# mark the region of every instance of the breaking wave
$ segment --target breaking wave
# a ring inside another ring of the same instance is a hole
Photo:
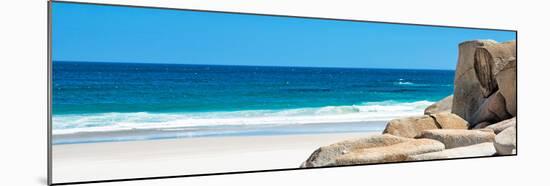
[[[161,129],[183,127],[202,127],[226,125],[237,126],[287,124],[305,124],[350,122],[373,121],[384,121],[399,117],[422,114],[424,109],[434,102],[424,100],[413,102],[398,102],[394,101],[370,102],[355,105],[341,106],[331,106],[319,107],[276,110],[249,110],[225,112],[167,113],[151,113],[147,112],[117,113],[77,114],[53,115],[53,134],[68,134],[82,132],[117,131],[122,130],[145,129]]]

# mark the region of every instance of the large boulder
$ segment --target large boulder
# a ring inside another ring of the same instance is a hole
[[[402,118],[394,119],[388,122],[384,131],[382,132],[385,134],[390,134],[398,136],[406,137],[411,138],[417,137],[422,131],[432,129],[438,129],[439,127],[435,122],[433,118],[428,115],[421,116],[415,116]]]
[[[351,152],[342,156],[338,157],[335,161],[331,166],[348,165],[364,164],[381,163],[394,162],[405,161],[409,156],[413,155],[426,153],[439,151],[444,150],[444,146],[442,143],[435,140],[425,139],[415,139],[407,141],[388,146],[372,148],[361,149],[357,151]]]
[[[453,95],[449,95],[451,96],[448,96],[438,102],[435,103],[429,106],[424,110],[424,114],[426,115],[439,113],[444,112],[451,112],[453,99]]]
[[[496,75],[496,80],[499,87],[499,91],[503,96],[505,100],[506,104],[506,110],[513,116],[517,116],[517,99],[516,101],[517,95],[517,64],[515,59],[508,62]]]
[[[468,127],[468,123],[457,115],[450,113],[439,113],[437,114],[426,115],[420,116],[415,116],[396,119],[389,121],[383,133],[388,134],[405,137],[412,138],[418,137],[422,131],[426,130],[435,129],[465,129]]]
[[[458,62],[456,68],[454,82],[454,94],[452,108],[452,112],[463,118],[470,123],[477,124],[470,119],[478,109],[484,99],[484,95],[481,89],[481,85],[476,76],[476,73],[474,67],[474,56],[475,52],[478,47],[486,46],[496,44],[496,42],[491,40],[476,40],[472,41],[467,41],[459,44]]]
[[[514,117],[507,112],[505,99],[499,91],[497,91],[488,98],[484,100],[480,106],[471,119],[473,123],[478,123],[485,122],[494,123]],[[469,127],[474,127],[473,125]]]
[[[487,143],[482,143],[473,145],[448,149],[441,151],[428,153],[409,156],[407,159],[408,161],[429,160],[441,159],[458,158],[472,157],[491,156],[495,154],[496,152],[494,145],[490,142],[485,142]]]
[[[445,144],[445,148],[448,149],[459,147],[467,146],[481,143],[490,142],[494,142],[495,135],[492,131],[474,130],[447,129],[437,129],[435,130],[427,130],[422,132],[420,138],[424,138],[436,140],[441,142]]]
[[[479,80],[484,97],[488,97],[498,90],[503,96],[506,101],[506,109],[512,116],[516,116],[517,113],[516,108],[516,86],[517,72],[516,68],[517,64],[516,59],[516,40],[512,41],[482,46],[477,48],[474,55],[474,68],[476,72],[476,76]]]
[[[494,146],[497,152],[497,154],[502,155],[506,155],[515,154],[516,148],[516,127],[513,126],[506,129],[498,134],[495,139]]]
[[[516,117],[515,117],[505,120],[499,122],[485,127],[486,129],[490,129],[494,131],[495,134],[498,134],[504,130],[510,127],[515,127],[517,122]]]
[[[319,148],[313,152],[310,156],[300,167],[316,167],[332,165],[337,157],[344,155],[350,152],[357,151],[358,149],[373,148],[387,146],[407,141],[412,139],[400,137],[387,134],[382,135],[374,135],[363,138],[360,138],[351,140],[347,140]]]
[[[474,69],[476,73],[476,76],[481,86],[482,93],[484,97],[488,97],[495,92],[500,88],[496,78],[497,74],[505,68],[511,60],[515,61],[516,57],[516,41],[511,41],[509,42],[498,43],[486,45],[476,48],[474,56]]]
[[[428,115],[433,118],[438,128],[443,129],[467,129],[469,124],[468,123],[468,122],[463,119],[455,114],[454,114],[447,112],[441,112],[443,113],[432,114]]]

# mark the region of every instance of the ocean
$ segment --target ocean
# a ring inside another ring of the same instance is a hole
[[[454,70],[415,70],[391,69],[292,67],[239,66],[171,64],[159,64],[53,61],[52,100],[53,144],[81,143],[195,137],[226,136],[302,134],[382,131],[387,120],[398,117],[422,114],[424,109],[431,104],[453,93]]]

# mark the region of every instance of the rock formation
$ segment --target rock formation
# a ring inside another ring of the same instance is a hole
[[[441,159],[458,158],[472,157],[489,156],[493,156],[496,152],[494,145],[490,142],[485,142],[487,143],[483,143],[467,146],[461,147],[434,152],[428,153],[409,156],[407,159],[408,161],[427,160]]]
[[[451,112],[453,99],[453,95],[450,95],[443,99],[438,102],[435,103],[426,108],[424,112],[425,115],[434,114],[444,112]]]
[[[474,127],[473,125],[483,122],[493,123],[516,116],[516,42],[514,41],[499,43],[492,41],[469,41],[459,44],[459,58],[455,75],[455,87],[452,112],[463,118],[471,124],[470,128]]]
[[[345,165],[364,164],[379,163],[396,162],[403,161],[407,160],[408,156],[439,151],[443,150],[445,148],[443,144],[437,141],[428,139],[413,139],[405,142],[382,147],[361,149],[357,151],[351,152],[340,157],[336,158],[334,165]]]
[[[485,121],[480,123],[479,123],[475,125],[472,129],[483,129],[491,125],[492,123]]]
[[[432,117],[425,115],[423,116],[418,116],[402,118],[392,120],[387,124],[385,130],[382,132],[385,134],[390,134],[404,137],[413,138],[419,135],[422,131],[432,129],[437,129],[439,128]]]
[[[475,124],[472,120],[474,114],[479,108],[485,97],[482,92],[481,85],[476,76],[474,68],[474,55],[477,48],[497,43],[491,40],[476,40],[474,41],[467,41],[459,44],[458,62],[456,68],[454,82],[454,89],[452,109],[452,113],[456,114],[470,123]]]
[[[391,145],[404,142],[411,139],[390,135],[385,135],[374,135],[363,138],[356,139],[352,140],[348,140],[340,142],[327,146],[321,147],[314,151],[308,159],[303,163],[301,167],[314,167],[325,166],[334,164],[335,159],[340,156],[359,149],[373,148]]]
[[[468,122],[463,119],[455,114],[449,113],[439,113],[437,114],[431,114],[428,116],[432,117],[440,129],[466,129],[468,125]]]
[[[515,154],[516,148],[516,127],[513,126],[506,129],[500,133],[496,136],[494,146],[497,152],[497,154],[502,155],[506,155]]]
[[[300,167],[311,167],[377,163],[440,159],[487,156],[516,154],[516,121],[517,109],[516,97],[517,78],[516,45],[515,41],[500,43],[490,40],[477,40],[459,43],[459,56],[454,79],[454,94],[426,108],[423,115],[393,119],[387,123],[382,135],[375,135],[360,139],[344,141],[320,148],[314,151]]]
[[[484,122],[494,123],[500,121],[513,117],[507,112],[506,107],[506,103],[504,98],[501,93],[497,91],[488,98],[483,101],[471,119],[473,124]],[[473,125],[469,127],[474,127]]]
[[[405,137],[412,138],[416,137],[420,135],[422,131],[426,130],[435,129],[465,129],[468,127],[468,123],[464,120],[456,115],[451,113],[440,113],[434,114],[420,116],[416,116],[396,119],[389,121],[383,133],[388,134]]]
[[[516,117],[515,117],[513,118],[512,118],[505,120],[499,122],[485,127],[486,129],[490,129],[494,131],[495,134],[499,134],[502,131],[510,127],[515,127],[516,125]]]
[[[517,116],[517,99],[516,101],[517,95],[517,68],[516,59],[509,61],[496,75],[496,80],[499,87],[499,91],[503,96],[505,100],[506,104],[506,108],[508,112],[513,116]]]
[[[482,93],[484,97],[488,97],[499,89],[499,86],[496,79],[496,75],[507,66],[510,61],[515,61],[516,53],[516,44],[515,40],[510,42],[501,43],[497,43],[481,46],[476,48],[474,56],[474,68],[476,76],[480,83],[481,87]]]
[[[440,142],[428,139],[420,139],[404,138],[386,134],[384,135],[376,135],[361,139],[344,141],[317,149],[300,167],[312,167],[329,166],[346,165],[372,163],[378,163],[402,161],[406,160],[409,155],[413,155],[431,152],[440,151],[444,149],[444,145]]]
[[[478,130],[450,129],[440,129],[436,130],[427,130],[422,132],[421,138],[431,139],[439,141],[443,143],[446,149],[448,149],[465,146],[488,142],[493,142],[495,139],[495,135],[491,130],[490,132]]]

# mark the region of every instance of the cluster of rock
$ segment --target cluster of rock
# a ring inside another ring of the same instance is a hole
[[[488,156],[516,154],[516,42],[514,41],[499,43],[489,40],[466,41],[459,45],[459,58],[455,74],[454,89],[454,94],[449,96],[425,109],[424,115],[396,119],[389,121],[382,134],[351,140],[344,141],[318,148],[310,156],[300,167],[313,167],[410,161]]]
[[[470,41],[459,44],[459,62],[456,69],[454,84],[454,94],[452,106],[452,112],[468,121],[472,128],[479,124],[486,125],[488,124],[483,122],[493,123],[514,117],[517,115],[516,106],[516,42],[512,41],[503,43],[498,43],[488,40],[482,41]]]

